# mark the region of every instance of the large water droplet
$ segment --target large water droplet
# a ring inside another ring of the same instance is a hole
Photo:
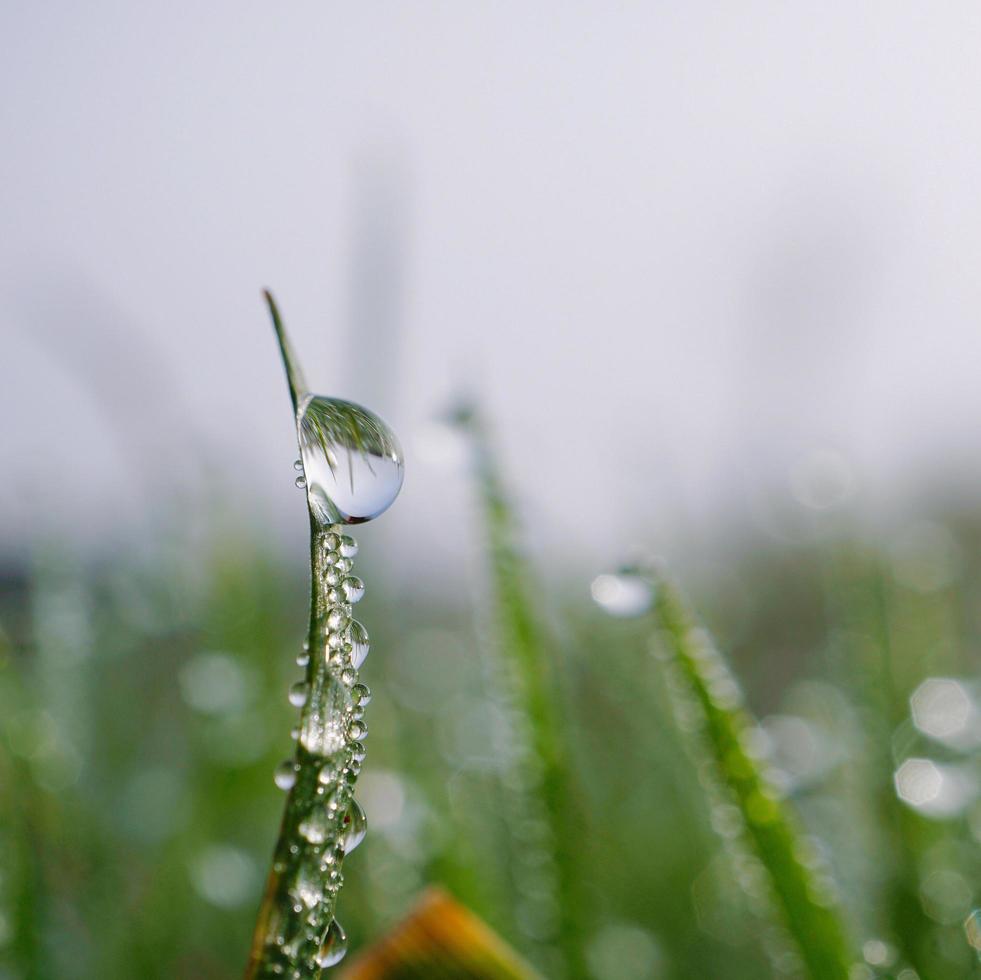
[[[366,628],[358,620],[353,620],[350,629],[351,657],[352,664],[355,669],[359,669],[363,664],[369,652],[369,637]]]
[[[351,402],[320,396],[310,396],[300,409],[298,429],[309,501],[314,514],[324,524],[359,524],[377,517],[389,507],[398,495],[403,479],[403,457],[397,438],[385,422],[369,411]]]
[[[343,836],[342,845],[346,853],[353,851],[363,840],[367,832],[367,819],[364,811],[357,800],[352,800],[350,807],[345,816],[342,827]]]
[[[317,954],[317,965],[323,969],[328,968],[335,965],[343,959],[347,950],[347,936],[337,920],[333,919]]]

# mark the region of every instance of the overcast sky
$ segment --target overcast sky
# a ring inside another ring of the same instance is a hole
[[[866,509],[902,508],[918,486],[947,483],[968,495],[978,467],[981,383],[981,7],[973,3],[431,2],[162,3],[62,2],[0,6],[0,220],[0,411],[0,528],[9,547],[59,531],[88,545],[125,536],[151,514],[178,509],[207,483],[241,514],[301,541],[287,395],[259,290],[274,287],[314,387],[366,403],[392,421],[408,452],[405,493],[383,522],[393,540],[449,554],[467,511],[459,460],[431,421],[461,389],[477,392],[495,426],[504,464],[540,541],[605,561],[645,538],[760,521],[761,499],[809,500],[809,466]]]

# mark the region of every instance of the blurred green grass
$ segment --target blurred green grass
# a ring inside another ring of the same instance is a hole
[[[5,568],[0,603],[0,978],[226,978],[241,974],[282,802],[271,771],[288,752],[295,711],[285,701],[306,619],[304,568],[239,527],[217,535],[203,553],[166,537],[110,565],[85,565],[55,544],[37,550],[30,566]],[[978,651],[981,632],[981,520],[961,514],[940,525],[916,525],[876,547],[860,534],[732,553],[722,574],[687,576],[688,592],[735,669],[761,727],[760,757],[819,849],[844,909],[858,963],[853,975],[952,980],[981,975],[962,922],[981,899]],[[574,854],[558,851],[584,897],[582,946],[588,975],[602,979],[780,976],[759,940],[765,926],[750,911],[722,842],[724,817],[709,805],[674,721],[659,666],[649,653],[649,623],[609,618],[589,600],[589,574],[538,570],[555,602],[541,618],[561,624],[552,640],[562,669],[568,754],[588,830]],[[373,689],[369,753],[358,791],[369,818],[369,836],[348,864],[339,912],[355,951],[391,927],[427,883],[441,883],[534,962],[543,944],[534,917],[515,914],[529,899],[512,863],[509,772],[494,746],[507,717],[488,682],[486,622],[464,594],[386,594],[365,547],[365,617],[374,641],[364,675]],[[914,806],[898,800],[894,774],[911,759],[903,777]],[[919,689],[920,727],[911,718],[910,698]],[[929,677],[954,679],[954,685],[920,688]]]

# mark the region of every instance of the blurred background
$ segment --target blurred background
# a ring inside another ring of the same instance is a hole
[[[392,511],[358,535],[368,595],[360,612],[371,632],[372,737],[360,793],[373,831],[351,863],[340,909],[354,948],[382,935],[429,880],[443,883],[549,974],[548,928],[513,910],[523,888],[496,859],[502,808],[486,664],[494,633],[484,540],[465,440],[443,420],[462,393],[481,404],[536,575],[534,604],[570,681],[569,711],[579,718],[576,757],[595,825],[583,860],[592,920],[583,945],[592,978],[794,975],[757,944],[647,652],[646,625],[610,620],[589,596],[594,577],[643,551],[666,556],[732,660],[768,736],[771,767],[830,861],[868,975],[965,978],[978,966],[961,924],[981,900],[978,707],[981,353],[980,10],[973,4],[466,3],[213,3],[195,10],[95,1],[2,7],[0,235],[0,699],[0,977],[225,977],[239,974],[282,801],[270,773],[290,748],[287,688],[306,619],[306,519],[291,463],[296,454],[287,390],[259,289],[273,287],[314,390],[364,403],[391,421],[406,450],[406,487]],[[881,705],[867,664],[886,651],[895,685]],[[896,838],[882,832],[885,811],[907,828]],[[911,903],[893,916],[890,880]]]

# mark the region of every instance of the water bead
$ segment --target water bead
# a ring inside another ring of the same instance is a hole
[[[351,624],[350,631],[351,655],[352,665],[357,669],[361,667],[367,657],[369,650],[369,637],[366,628],[358,620],[353,620]]]
[[[338,535],[334,533],[330,533],[324,537],[324,546],[327,551],[335,551],[339,547],[340,539]]]
[[[293,468],[298,471],[303,471],[303,465],[302,460],[298,458],[298,459],[294,460],[293,464]]]
[[[296,664],[301,667],[304,667],[308,665],[310,659],[309,650],[305,648],[296,656]]]
[[[367,832],[367,817],[357,800],[352,800],[349,809],[345,815],[342,827],[343,836],[342,843],[345,852],[350,853],[362,842]]]
[[[276,769],[274,773],[274,781],[276,786],[285,791],[290,790],[294,785],[296,781],[296,771],[294,762],[291,760],[285,760]]]
[[[604,611],[613,616],[624,618],[638,616],[648,611],[654,598],[653,588],[650,582],[640,575],[629,573],[603,574],[596,577],[591,584],[590,590],[593,599]]]
[[[398,441],[390,427],[375,414],[351,402],[322,396],[309,396],[299,410],[298,433],[302,458],[308,482],[308,501],[315,518],[324,524],[357,524],[376,518],[388,508],[398,495],[403,479],[403,457]]]
[[[336,919],[332,919],[330,925],[317,953],[316,962],[320,968],[325,969],[335,965],[343,959],[347,950],[347,938],[345,932]]]
[[[347,731],[348,737],[353,740],[361,740],[367,737],[368,731],[367,727],[363,721],[359,719],[353,719],[349,725]]]
[[[357,677],[357,672],[352,668],[345,668],[342,672],[340,678],[343,684],[350,687],[354,685],[355,688],[360,685],[356,685]],[[354,688],[352,688],[353,693]]]
[[[322,844],[326,840],[330,823],[326,811],[320,806],[315,806],[314,810],[299,824],[298,831],[310,843],[316,845]]]
[[[324,575],[324,582],[330,587],[335,587],[340,583],[341,577],[337,571],[333,569],[329,569]]]
[[[356,684],[352,689],[351,694],[355,703],[364,706],[371,702],[371,691],[365,684]]]
[[[355,557],[358,552],[358,543],[352,536],[345,534],[341,536],[339,549],[342,556],[349,559]]]
[[[327,601],[332,605],[336,605],[340,604],[342,600],[342,596],[339,590],[332,588],[328,590],[326,595]]]
[[[342,649],[345,645],[345,640],[342,634],[338,632],[330,634],[327,641],[327,645],[330,650],[337,650]]]
[[[344,558],[338,558],[335,563],[335,566],[338,571],[345,574],[351,571],[353,567],[353,563],[350,559]]]
[[[307,703],[309,689],[305,682],[301,681],[295,683],[289,688],[288,699],[291,704],[296,707],[302,707]]]
[[[347,602],[352,603],[356,603],[363,597],[365,589],[363,581],[356,576],[349,576],[344,578],[341,584],[341,589]]]
[[[351,755],[352,759],[359,762],[363,762],[366,757],[366,750],[364,745],[359,741],[355,741],[350,745]]]
[[[347,618],[341,610],[335,609],[330,612],[327,618],[327,625],[330,630],[335,631],[339,630],[346,625]]]

